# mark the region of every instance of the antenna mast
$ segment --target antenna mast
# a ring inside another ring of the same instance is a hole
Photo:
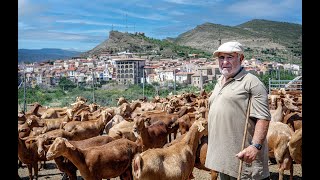
[[[126,20],[125,18],[126,24],[126,34],[128,32],[127,19],[127,13],[126,15]]]
[[[218,34],[219,40],[218,38],[219,43],[219,47],[221,44],[221,39],[220,32],[220,28],[218,28]]]

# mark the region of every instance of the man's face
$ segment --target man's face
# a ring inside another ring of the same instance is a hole
[[[234,76],[239,70],[241,67],[241,62],[240,55],[236,53],[219,53],[218,55],[219,69],[221,74],[227,78]]]

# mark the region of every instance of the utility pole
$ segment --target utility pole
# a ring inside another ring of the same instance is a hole
[[[292,66],[293,68],[292,64],[293,60],[293,55],[291,53],[290,58],[290,76],[292,73]]]
[[[203,90],[203,80],[202,73],[202,69],[200,69],[200,89]]]
[[[176,95],[176,73],[174,68],[173,72],[174,76],[174,95]]]
[[[221,41],[220,32],[220,28],[219,27],[218,32],[219,40],[218,38],[219,43],[219,47],[221,45]]]
[[[143,100],[145,96],[144,88],[144,84],[145,78],[144,76],[145,76],[144,70],[144,66],[142,67],[143,71]]]
[[[25,63],[24,66],[24,102],[23,111],[26,112],[26,78],[25,67]]]
[[[95,103],[95,94],[94,90],[95,92],[94,87],[94,72],[92,68],[92,89],[93,93],[92,91],[93,95],[93,103]]]
[[[279,66],[277,67],[278,73],[278,87],[280,90],[280,70]]]

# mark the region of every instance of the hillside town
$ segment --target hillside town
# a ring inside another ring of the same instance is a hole
[[[129,85],[142,83],[144,78],[146,83],[150,83],[157,82],[161,86],[169,82],[174,82],[186,85],[190,85],[200,87],[207,83],[217,79],[220,77],[219,67],[215,59],[198,58],[196,54],[189,54],[188,60],[178,59],[164,59],[152,60],[147,57],[139,57],[134,54],[125,51],[117,54],[103,53],[93,58],[82,58],[76,57],[66,60],[58,60],[46,62],[37,62],[26,64],[18,64],[18,75],[22,77],[25,73],[26,80],[26,84],[33,86],[38,85],[44,87],[53,87],[58,85],[61,78],[65,77],[78,85],[89,85],[93,82],[97,84],[104,84],[109,81],[113,80],[119,84]],[[298,76],[301,75],[302,67],[295,64],[283,64],[276,62],[262,61],[253,57],[253,58],[244,60],[243,63],[244,68],[252,73],[258,74],[264,74],[274,70],[288,70]]]

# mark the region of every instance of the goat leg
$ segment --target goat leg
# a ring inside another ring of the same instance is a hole
[[[34,162],[32,166],[33,166],[35,179],[37,180],[38,178],[38,172],[39,168],[38,167],[38,163],[36,162]]]
[[[32,164],[27,164],[27,166],[29,174],[29,179],[32,180],[33,179],[32,168]]]
[[[290,166],[290,180],[293,180],[293,163],[291,163]]]
[[[285,168],[281,167],[281,164],[278,171],[279,171],[279,176],[278,180],[283,180],[284,173],[284,169]]]
[[[217,180],[218,178],[218,172],[214,171],[216,170],[211,170],[210,172],[211,176],[211,180]]]
[[[22,162],[19,158],[18,160],[18,168],[21,168],[19,167],[23,168],[24,167]]]

